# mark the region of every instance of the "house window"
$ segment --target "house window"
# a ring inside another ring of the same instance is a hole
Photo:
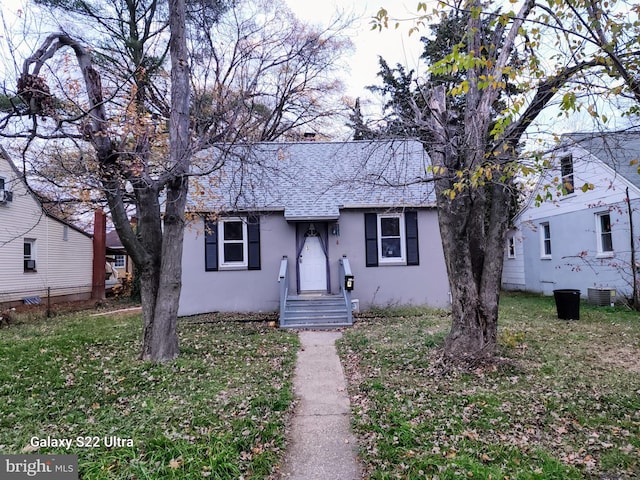
[[[379,263],[400,262],[404,262],[405,258],[405,241],[404,216],[401,214],[392,215],[380,214],[378,217],[378,241]]]
[[[239,269],[260,270],[260,234],[259,221],[258,217],[252,218],[226,217],[215,222],[205,221],[205,271],[212,271],[231,269]]]
[[[24,271],[27,272],[32,271],[36,271],[36,239],[24,239]]]
[[[540,225],[541,243],[541,258],[551,258],[551,238],[550,227],[549,223],[543,223]]]
[[[226,219],[219,222],[219,232],[220,236],[219,249],[220,267],[230,266],[231,267],[247,267],[247,231],[246,222],[238,218],[233,219]]]
[[[561,163],[562,191],[566,194],[570,194],[574,193],[574,177],[573,160],[571,155],[561,158]]]
[[[598,252],[600,254],[610,254],[614,251],[612,239],[611,218],[609,213],[601,213],[596,215],[597,242]]]
[[[407,211],[403,213],[393,214],[386,213],[382,214],[370,213],[365,213],[365,236],[366,266],[370,267],[382,265],[419,265],[419,252],[417,211]]]
[[[509,259],[513,259],[516,258],[516,249],[515,236],[511,235],[507,238],[507,255]]]
[[[115,255],[114,258],[114,266],[117,268],[125,268],[126,266],[126,256],[124,255]]]
[[[63,241],[68,241],[69,235],[69,228],[67,225],[63,225],[63,233],[62,238],[63,236]]]

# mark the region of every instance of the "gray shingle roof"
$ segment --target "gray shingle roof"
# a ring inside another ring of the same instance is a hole
[[[610,132],[580,133],[568,134],[563,136],[583,148],[610,167],[616,172],[640,189],[640,175],[638,171],[640,164],[640,131],[625,131],[623,132]]]
[[[191,189],[190,206],[192,210],[207,211],[282,210],[288,220],[316,219],[337,219],[341,208],[376,207],[388,208],[430,206],[436,205],[433,183],[422,181],[431,177],[427,170],[429,158],[418,141],[356,141],[351,142],[322,142],[262,143],[232,147],[226,157],[223,168],[203,178],[196,178],[197,187]],[[199,153],[193,164],[205,171],[208,164],[220,157],[223,147],[216,147]]]

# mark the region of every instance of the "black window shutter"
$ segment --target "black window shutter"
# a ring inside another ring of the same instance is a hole
[[[404,216],[405,220],[406,251],[407,257],[407,265],[419,265],[419,255],[418,236],[417,211],[407,211]]]
[[[205,221],[205,271],[218,271],[218,252],[217,231],[218,227],[217,222],[209,221]]]
[[[364,213],[365,223],[365,238],[366,260],[366,266],[371,267],[378,266],[377,218],[377,213]]]
[[[260,243],[260,229],[259,216],[249,218],[247,224],[248,246],[248,270],[261,270]]]

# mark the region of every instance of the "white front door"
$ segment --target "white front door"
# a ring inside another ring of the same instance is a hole
[[[300,288],[300,292],[318,291],[322,291],[326,292],[327,286],[326,258],[321,243],[320,238],[314,230],[310,230],[305,237],[305,241],[298,260],[299,264]]]

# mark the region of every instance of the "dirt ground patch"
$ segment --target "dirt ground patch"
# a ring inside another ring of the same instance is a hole
[[[108,298],[103,300],[89,299],[54,303],[49,306],[44,302],[40,304],[31,304],[17,305],[14,307],[0,310],[0,315],[3,319],[0,325],[10,325],[13,323],[21,323],[62,315],[83,311],[90,312],[101,312],[135,307],[140,305],[121,299]]]
[[[614,348],[602,349],[594,348],[594,353],[604,364],[622,368],[635,373],[640,373],[640,348],[627,345]]]

